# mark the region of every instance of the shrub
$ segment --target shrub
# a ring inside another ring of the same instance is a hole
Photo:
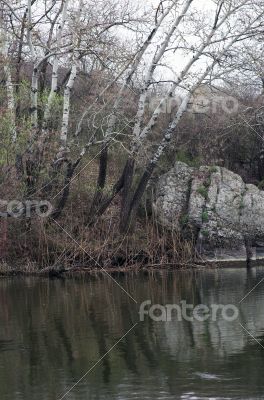
[[[202,216],[202,221],[203,223],[207,223],[209,220],[209,216],[207,211],[203,211]]]
[[[198,157],[191,157],[186,151],[182,150],[178,150],[176,157],[176,161],[180,161],[183,162],[191,167],[199,167],[201,164],[201,159]]]
[[[208,187],[207,187],[204,185],[200,185],[197,190],[197,194],[198,193],[203,197],[206,199],[208,198]]]

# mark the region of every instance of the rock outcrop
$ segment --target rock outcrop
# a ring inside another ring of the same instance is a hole
[[[264,247],[264,191],[259,190],[255,185],[245,184],[240,176],[224,168],[203,166],[197,169],[177,161],[174,168],[160,178],[157,186],[156,197],[153,206],[159,222],[167,227],[186,232],[194,237],[198,251],[208,259],[227,260],[244,260],[262,258]]]

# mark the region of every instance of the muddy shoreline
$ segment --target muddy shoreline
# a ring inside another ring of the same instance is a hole
[[[85,266],[79,267],[74,266],[68,268],[52,266],[37,270],[30,270],[25,267],[20,266],[8,268],[4,270],[0,270],[0,278],[23,276],[58,278],[67,278],[86,275],[120,275],[118,274],[124,275],[128,273],[137,273],[142,272],[147,274],[157,272],[197,269],[198,270],[203,270],[233,268],[247,269],[263,265],[263,260],[257,260],[251,262],[249,266],[246,262],[236,261],[226,261],[190,263],[176,265],[168,264],[142,265],[119,266],[103,267],[102,268]]]

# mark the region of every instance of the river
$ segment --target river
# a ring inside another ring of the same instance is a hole
[[[27,277],[4,278],[0,280],[0,400],[91,400],[116,399],[120,400],[175,399],[264,399],[264,268],[242,269],[227,269],[221,270],[206,270],[144,273],[96,277],[91,276],[62,279],[31,278]],[[139,312],[141,303],[147,300],[162,307],[167,304],[179,304],[183,301],[194,305],[231,304],[238,309],[237,318],[226,320],[220,312],[213,318],[190,319],[179,318],[178,314],[172,313],[171,320],[155,320],[146,314],[141,322]]]

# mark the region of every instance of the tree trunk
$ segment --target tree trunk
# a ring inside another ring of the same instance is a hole
[[[134,170],[135,164],[135,160],[132,158],[128,158],[127,162],[126,163],[124,175],[124,182],[122,194],[122,199],[120,217],[120,232],[123,233],[127,232],[129,228],[129,223],[128,225],[131,204],[133,192],[132,193],[133,187]]]
[[[80,160],[79,159],[74,163],[68,162],[67,165],[66,173],[65,177],[64,186],[61,192],[61,196],[58,202],[54,211],[52,212],[51,217],[54,219],[58,219],[60,216],[65,206],[69,196],[70,190],[70,184],[74,173],[76,168],[79,164]]]
[[[93,225],[96,220],[96,217],[99,217],[104,214],[104,213],[108,208],[111,204],[114,199],[122,189],[124,184],[124,178],[126,174],[126,165],[120,177],[113,187],[111,195],[108,196],[103,199],[102,200],[100,205],[97,209],[96,214],[94,212],[93,218],[90,220],[89,225]]]
[[[64,93],[63,113],[62,124],[61,133],[60,138],[62,147],[66,149],[67,142],[68,128],[69,124],[70,104],[70,99],[71,93],[77,74],[77,68],[74,60],[73,63],[71,70],[71,73],[67,84]]]
[[[142,176],[135,191],[134,195],[130,203],[131,204],[127,204],[127,209],[126,213],[123,217],[122,223],[121,227],[123,233],[128,231],[128,229],[133,229],[133,223],[135,222],[136,218],[137,211],[143,196],[156,164],[152,163],[149,163],[149,164]]]
[[[107,169],[108,161],[108,147],[107,145],[103,143],[100,155],[99,169],[96,190],[91,204],[89,213],[88,220],[93,220],[94,216],[96,215],[101,203],[103,196],[103,190],[105,186],[106,180]]]

